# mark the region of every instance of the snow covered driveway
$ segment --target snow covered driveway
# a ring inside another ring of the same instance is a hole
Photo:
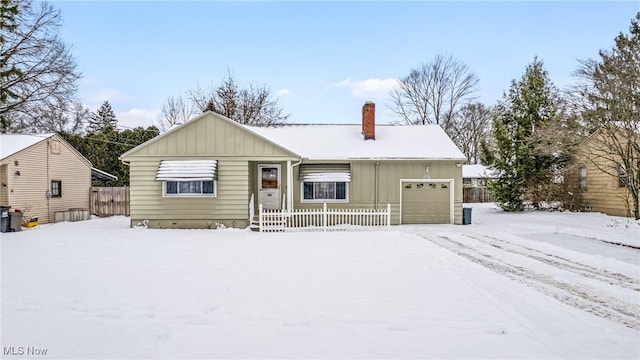
[[[416,226],[405,229],[484,267],[531,287],[564,303],[635,329],[640,329],[640,245],[640,226],[638,222],[597,214],[531,212],[522,214],[505,214],[491,204],[473,204],[477,209],[479,224],[466,228],[442,229],[434,233],[433,228]]]
[[[61,223],[1,236],[2,343],[4,358],[25,358],[6,354],[5,349],[47,348],[46,358],[499,358],[640,358],[640,333],[638,329],[639,287],[638,250],[627,246],[622,252],[603,251],[615,246],[599,241],[605,239],[635,245],[640,226],[598,214],[501,214],[482,204],[475,206],[473,226],[400,226],[386,232],[300,233],[262,234],[236,230],[166,230],[128,229],[126,218],[99,219],[78,223]],[[585,251],[577,251],[567,235],[586,240]]]

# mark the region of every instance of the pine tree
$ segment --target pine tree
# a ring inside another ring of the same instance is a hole
[[[107,129],[115,130],[117,126],[117,120],[115,114],[112,109],[108,101],[105,101],[96,112],[91,114],[89,119],[88,126],[88,132],[98,133],[107,131]]]
[[[129,167],[125,165],[117,158],[123,153],[142,143],[151,139],[160,134],[159,129],[153,125],[146,128],[140,127],[119,131],[107,126],[103,132],[96,133],[92,132],[83,136],[66,132],[59,133],[89,160],[95,168],[105,171],[118,177],[118,180],[107,182],[109,186],[129,186]],[[103,185],[101,181],[97,181],[94,185],[98,186]]]
[[[489,184],[489,188],[496,202],[506,211],[524,211],[524,197],[527,192],[549,182],[553,174],[554,167],[561,157],[553,145],[558,141],[550,138],[547,129],[555,127],[559,120],[559,98],[557,89],[552,85],[542,61],[536,58],[527,66],[524,74],[519,81],[513,80],[509,91],[497,105],[493,121],[494,149],[490,148],[486,143],[482,143],[482,152],[483,162],[500,174],[500,178]]]

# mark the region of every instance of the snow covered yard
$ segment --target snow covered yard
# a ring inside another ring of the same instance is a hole
[[[639,358],[640,252],[632,247],[612,245],[603,241],[640,245],[640,224],[598,214],[542,213],[506,214],[493,210],[491,205],[474,203],[472,226],[434,225],[393,227],[389,232],[352,232],[263,234],[240,230],[169,230],[129,229],[123,217],[42,226],[32,230],[3,235],[1,244],[2,296],[2,346],[47,348],[46,358],[582,358]],[[5,354],[3,358],[25,358]]]

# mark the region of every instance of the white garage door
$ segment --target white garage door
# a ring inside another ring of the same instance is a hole
[[[402,224],[435,224],[450,223],[450,182],[424,182],[416,181],[414,182],[403,182],[402,191]]]

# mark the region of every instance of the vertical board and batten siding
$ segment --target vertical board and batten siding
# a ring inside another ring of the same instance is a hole
[[[248,227],[248,205],[251,193],[249,185],[249,161],[270,162],[298,159],[279,147],[260,138],[240,126],[211,114],[207,114],[159,138],[155,139],[126,155],[123,159],[130,163],[130,209],[132,226],[148,219],[148,227],[179,228],[208,228],[220,223],[230,227]],[[162,182],[154,180],[161,160],[188,160],[190,159],[209,159],[218,161],[218,175],[215,197],[163,197]]]
[[[8,198],[9,205],[14,209],[26,211],[25,217],[38,217],[40,223],[53,222],[55,212],[78,208],[89,209],[89,198],[91,182],[91,165],[64,141],[55,135],[2,160],[7,164]],[[51,198],[47,200],[46,193],[50,190],[51,180],[60,180],[62,184],[62,196],[58,198]],[[59,141],[60,147],[59,153],[52,153],[49,147],[50,141]],[[16,175],[16,171],[20,171],[20,175]],[[18,160],[18,166],[13,162]]]
[[[455,162],[447,161],[438,161],[380,160],[378,167],[378,190],[377,209],[384,209],[388,203],[391,204],[391,223],[397,225],[400,221],[400,179],[421,179],[426,175],[425,168],[428,164],[430,177],[434,179],[454,179],[454,224],[462,224],[462,182],[461,178],[462,172],[461,168],[456,166]],[[334,163],[351,163],[351,180],[349,184],[349,203],[334,203],[328,202],[329,208],[344,209],[374,209],[376,205],[375,195],[376,189],[375,171],[376,167],[376,161],[334,161]],[[321,208],[322,203],[301,203],[300,184],[297,180],[300,167],[294,167],[294,207],[300,209]]]
[[[163,156],[164,161],[170,157],[201,156],[207,157],[216,156],[224,156],[254,159],[275,157],[296,159],[296,157],[280,148],[260,138],[238,125],[232,124],[228,121],[218,118],[211,113],[203,117],[185,125],[157,139],[153,139],[146,145],[129,154],[124,160],[135,157],[154,156]]]

